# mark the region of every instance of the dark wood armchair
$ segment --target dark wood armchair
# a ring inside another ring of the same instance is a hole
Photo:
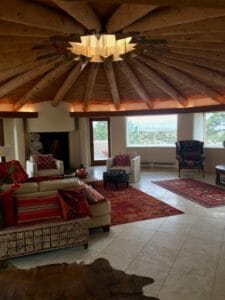
[[[180,178],[180,171],[183,169],[198,169],[202,171],[203,178],[205,176],[204,169],[204,163],[205,157],[203,154],[203,150],[204,142],[203,142],[196,140],[182,140],[176,142],[176,158],[178,161],[178,173]]]

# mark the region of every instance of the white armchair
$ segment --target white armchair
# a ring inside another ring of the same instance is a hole
[[[51,176],[63,175],[64,173],[64,164],[62,160],[59,160],[52,158],[53,162],[54,162],[52,166],[46,168],[39,168],[38,165],[38,155],[31,155],[29,160],[26,161],[26,171],[29,177]],[[46,155],[41,155],[44,156]]]
[[[131,155],[130,160],[130,165],[114,165],[114,160],[115,156],[114,156],[110,158],[106,159],[106,166],[107,170],[118,169],[125,170],[126,172],[129,176],[129,181],[130,183],[134,183],[138,181],[140,178],[140,165],[141,159],[140,155],[137,155],[133,157]]]

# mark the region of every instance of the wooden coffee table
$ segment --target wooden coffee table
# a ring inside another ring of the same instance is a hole
[[[114,184],[115,188],[117,188],[118,189],[120,184],[125,183],[128,188],[129,182],[128,183],[129,178],[128,175],[125,170],[115,169],[113,170],[109,170],[103,173],[103,177],[104,187],[106,188],[108,183],[110,183]]]
[[[225,176],[225,165],[218,165],[215,167],[216,173],[216,184],[221,185],[225,185],[225,181],[224,183],[221,179],[221,174],[224,174]]]

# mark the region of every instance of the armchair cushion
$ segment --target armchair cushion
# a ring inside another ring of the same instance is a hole
[[[114,165],[117,166],[130,166],[130,160],[129,155],[125,154],[120,154],[122,155],[115,155],[113,162]]]
[[[185,161],[186,160],[198,161],[202,159],[202,155],[198,152],[192,151],[188,152],[184,152],[182,155],[182,157]]]
[[[52,169],[56,168],[55,163],[53,157],[53,155],[52,154],[49,154],[45,155],[39,155],[37,158],[37,160],[38,170],[51,169]]]

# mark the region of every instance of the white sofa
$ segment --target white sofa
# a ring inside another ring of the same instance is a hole
[[[140,155],[136,155],[130,154],[130,156],[128,152],[128,154],[130,157],[130,166],[122,166],[114,165],[114,156],[106,160],[106,166],[107,170],[119,169],[123,170],[127,171],[126,172],[129,176],[129,181],[130,183],[134,183],[138,181],[140,178],[140,165],[141,159]]]
[[[76,177],[72,178],[58,179],[52,180],[48,180],[37,182],[28,182],[24,183],[14,192],[16,195],[20,195],[24,197],[36,197],[41,196],[52,195],[57,193],[57,189],[62,188],[70,188],[77,187],[80,181]],[[89,220],[89,228],[103,228],[104,231],[109,231],[111,222],[111,203],[107,199],[104,201],[90,205],[92,216]],[[8,188],[6,185],[2,187],[7,190]]]
[[[62,160],[54,159],[55,164],[55,168],[38,170],[38,166],[35,157],[36,155],[31,155],[29,160],[26,161],[26,171],[29,177],[33,177],[50,176],[55,176],[64,174],[64,164]]]

